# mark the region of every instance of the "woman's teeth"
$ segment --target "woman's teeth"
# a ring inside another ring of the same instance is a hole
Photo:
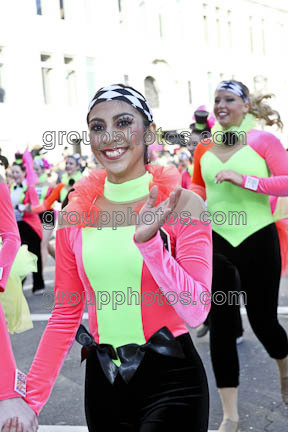
[[[120,149],[110,150],[104,150],[103,153],[107,158],[112,159],[117,159],[122,156],[123,153],[126,153],[127,149],[125,148],[118,148]]]
[[[119,156],[125,152],[125,150],[123,149],[116,149],[118,150],[104,151],[104,153],[109,157],[114,157]]]

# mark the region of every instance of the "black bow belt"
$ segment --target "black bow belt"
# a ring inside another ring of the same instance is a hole
[[[109,381],[113,384],[118,373],[122,376],[123,379],[127,384],[132,378],[144,357],[145,353],[150,350],[166,356],[178,358],[185,358],[185,356],[181,345],[179,341],[177,341],[167,327],[163,327],[153,334],[145,344],[141,345],[133,344],[129,344],[118,347],[116,351],[112,345],[106,344],[97,344],[92,336],[81,323],[76,335],[76,340],[82,345],[81,356],[81,362],[86,359],[89,351],[91,350],[95,350],[102,369]],[[118,356],[121,361],[121,366],[119,367],[111,360],[117,360]]]

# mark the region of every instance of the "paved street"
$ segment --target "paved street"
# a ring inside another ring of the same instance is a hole
[[[284,432],[288,430],[288,410],[281,401],[280,390],[276,365],[269,357],[261,345],[252,333],[246,316],[244,313],[243,322],[245,330],[244,341],[239,347],[241,367],[240,406],[241,426],[241,432]],[[85,364],[80,365],[80,346],[75,342],[64,364],[49,401],[41,413],[39,420],[40,425],[46,425],[40,428],[40,432],[86,432],[83,399],[83,388],[85,369]],[[46,295],[44,300],[42,296],[31,296],[31,280],[30,275],[24,286],[25,292],[34,321],[34,328],[22,334],[12,336],[12,343],[18,366],[21,371],[28,372],[30,364],[46,324],[49,311],[49,300]],[[209,382],[211,403],[209,427],[211,431],[217,430],[221,419],[221,407],[211,367],[209,352],[209,340],[208,335],[201,339],[196,339],[195,330],[191,330],[191,334],[206,368]],[[288,278],[281,280],[280,297],[280,321],[288,332]],[[51,258],[45,271],[45,279],[47,283],[47,292],[53,292],[54,264]],[[83,319],[84,324],[87,324],[87,319]],[[53,427],[48,425],[58,425]]]

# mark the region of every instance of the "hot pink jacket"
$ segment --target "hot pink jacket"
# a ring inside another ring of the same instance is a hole
[[[0,234],[3,244],[0,254],[0,265],[3,269],[3,273],[0,282],[0,290],[2,293],[5,289],[11,267],[21,243],[18,229],[10,197],[8,186],[4,183],[0,183],[1,204],[0,207]],[[1,344],[0,367],[0,400],[15,397],[19,397],[19,394],[14,391],[14,381],[16,365],[12,350],[4,315],[0,303],[0,338]]]

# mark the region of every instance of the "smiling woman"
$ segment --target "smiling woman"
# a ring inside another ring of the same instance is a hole
[[[89,176],[78,181],[64,210],[69,214],[86,215],[85,221],[80,218],[75,226],[65,220],[58,230],[56,240],[56,257],[55,298],[59,299],[59,293],[65,291],[64,301],[57,302],[43,336],[27,378],[27,401],[38,415],[47,400],[69,349],[75,338],[83,345],[82,356],[86,358],[85,407],[89,432],[110,430],[151,432],[184,429],[188,423],[192,432],[207,432],[209,397],[205,370],[188,332],[186,323],[195,328],[204,321],[210,309],[210,304],[200,300],[207,295],[209,299],[212,269],[211,227],[200,222],[201,212],[205,209],[203,201],[194,193],[179,187],[181,178],[176,168],[146,164],[147,133],[155,130],[152,112],[145,98],[135,89],[122,85],[113,85],[99,90],[90,104],[87,120],[89,127],[92,152],[105,169],[92,171]],[[128,287],[132,292],[130,297],[115,308],[112,303],[88,305],[90,333],[80,325],[85,304],[79,302],[72,304],[67,301],[73,293],[82,298],[83,292],[89,298],[101,290],[113,296],[117,289],[117,298],[124,298]],[[97,230],[97,221],[89,217],[106,214],[111,217],[115,211],[133,214],[140,211],[140,221],[137,226],[134,217],[127,218],[117,229],[109,222]],[[190,211],[191,219],[183,225],[179,216],[173,225],[165,221],[172,212],[180,215],[182,211]],[[135,298],[145,298],[150,295],[161,299],[156,302],[135,302]],[[157,215],[149,224],[144,223],[146,213]],[[185,300],[175,302],[175,297]]]
[[[113,182],[117,183],[129,180],[145,173],[144,158],[146,151],[144,132],[148,129],[156,130],[154,126],[145,126],[143,116],[132,107],[121,101],[110,101],[109,104],[96,104],[91,111],[89,117],[89,122],[90,140],[92,151],[98,161],[102,166],[109,167],[108,179]],[[105,121],[107,118],[107,111],[112,114],[108,121]]]
[[[197,144],[194,155],[194,172],[192,190],[207,198],[208,211],[212,213],[225,212],[245,213],[247,217],[247,224],[237,226],[226,221],[219,225],[213,221],[213,274],[212,291],[213,295],[220,291],[245,291],[247,300],[245,305],[251,326],[271,357],[275,359],[279,368],[281,390],[284,403],[288,404],[288,342],[286,332],[278,322],[277,308],[281,266],[281,261],[278,236],[271,210],[269,196],[288,196],[288,155],[280,141],[271,133],[256,129],[256,118],[263,119],[267,125],[277,124],[280,128],[282,124],[279,114],[263,101],[265,97],[253,98],[244,84],[235,80],[221,82],[216,89],[214,111],[217,121],[212,130],[213,135],[216,129],[224,134],[244,132],[247,136],[247,144],[236,140],[223,140],[219,143],[212,140],[209,145]],[[220,307],[212,302],[210,318],[211,332],[210,336],[212,362],[223,407],[224,417],[219,432],[236,432],[240,429],[237,402],[239,379],[239,363],[236,345],[237,307],[227,302]]]

